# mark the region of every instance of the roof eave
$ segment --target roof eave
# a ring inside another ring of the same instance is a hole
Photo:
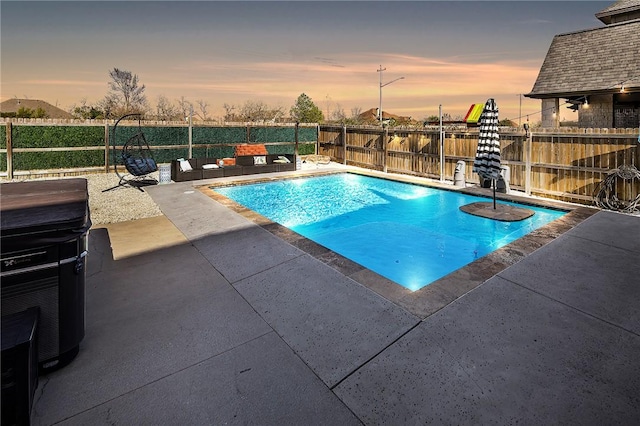
[[[600,19],[604,17],[610,17],[640,10],[640,5],[631,5],[629,6],[616,9],[612,9],[601,11],[595,14],[596,18]]]
[[[598,95],[613,94],[620,93],[620,88],[613,88],[611,89],[600,89],[580,91],[564,92],[559,92],[537,93],[531,92],[523,95],[526,97],[534,99],[563,98],[567,98],[585,95],[588,96],[594,95]],[[625,86],[625,93],[636,93],[640,92],[640,86]]]

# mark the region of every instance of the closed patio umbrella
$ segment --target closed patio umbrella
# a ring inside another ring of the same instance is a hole
[[[500,153],[500,145],[498,127],[498,107],[493,98],[489,98],[486,102],[482,113],[479,120],[479,128],[480,126],[478,145],[473,167],[473,171],[483,178],[492,180],[493,192],[493,207],[496,208],[496,180],[499,178],[501,170]]]
[[[493,98],[487,100],[482,113],[478,121],[480,128],[476,157],[474,161],[473,170],[485,179],[491,179],[493,186],[493,209],[490,203],[476,202],[460,206],[460,210],[470,214],[486,218],[503,221],[518,221],[523,220],[535,214],[533,210],[502,203],[498,209],[496,205],[496,181],[500,178],[501,167],[500,142],[498,128],[498,108]]]

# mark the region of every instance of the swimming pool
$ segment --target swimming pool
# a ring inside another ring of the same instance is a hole
[[[529,206],[525,207],[536,212],[531,218],[517,222],[502,222],[470,215],[459,210],[459,206],[488,199],[440,189],[349,173],[214,188],[217,192],[252,210],[409,289],[415,291],[444,276],[560,217],[567,212]],[[518,204],[498,201],[505,204]]]

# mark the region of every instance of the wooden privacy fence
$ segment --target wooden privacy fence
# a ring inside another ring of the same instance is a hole
[[[301,125],[297,132],[294,124],[269,125],[244,123],[193,126],[192,132],[185,123],[144,123],[143,127],[157,162],[168,162],[172,159],[188,156],[188,147],[192,145],[193,157],[232,156],[234,146],[240,143],[263,143],[269,149],[284,153],[294,152],[295,146],[299,146],[299,155],[314,153],[330,156],[334,161],[361,167],[444,180],[453,180],[457,162],[463,160],[467,183],[479,183],[479,177],[472,172],[478,137],[478,129],[446,128],[441,138],[440,128],[384,128],[367,126]],[[531,194],[587,204],[592,202],[594,192],[609,172],[623,165],[640,166],[640,146],[637,129],[559,129],[533,132],[527,137],[523,131],[501,129],[502,164],[509,168],[509,183],[512,188]],[[0,127],[0,176],[11,178],[15,176],[50,177],[109,171],[113,150],[110,138],[111,123],[56,123],[23,121],[6,123]],[[640,192],[640,180],[617,179],[615,185],[615,195],[623,202],[631,202]],[[134,131],[138,121],[129,123],[130,129],[123,128],[122,140],[117,144],[119,149],[129,133]],[[47,165],[39,168],[27,167],[34,163]]]
[[[511,129],[500,133],[502,165],[509,168],[509,187],[535,195],[590,205],[597,186],[610,171],[624,165],[640,166],[640,146],[637,129],[557,129],[553,132],[533,132],[527,137],[524,131],[515,131]],[[333,126],[321,125],[318,138],[318,154],[330,156],[336,162],[388,172],[407,174],[443,180],[453,180],[457,161],[465,161],[465,176],[468,183],[480,183],[478,175],[472,172],[478,139],[478,129],[445,129],[443,140],[438,128],[413,129]],[[616,187],[617,196],[621,201],[630,202],[640,193],[640,182],[636,180],[626,181],[620,178]],[[445,143],[441,150],[441,140]]]

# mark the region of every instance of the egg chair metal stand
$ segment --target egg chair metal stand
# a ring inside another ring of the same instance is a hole
[[[158,180],[149,175],[158,170],[157,164],[151,156],[151,150],[142,130],[141,123],[142,114],[136,113],[123,115],[114,124],[112,135],[112,159],[114,171],[120,180],[116,186],[101,191],[106,192],[121,187],[133,187],[143,192],[143,187],[158,184]],[[138,121],[138,128],[136,134],[130,137],[124,145],[119,149],[117,143],[117,129],[120,121],[129,117],[137,117]],[[128,173],[122,175],[118,169],[118,165],[123,165]]]

